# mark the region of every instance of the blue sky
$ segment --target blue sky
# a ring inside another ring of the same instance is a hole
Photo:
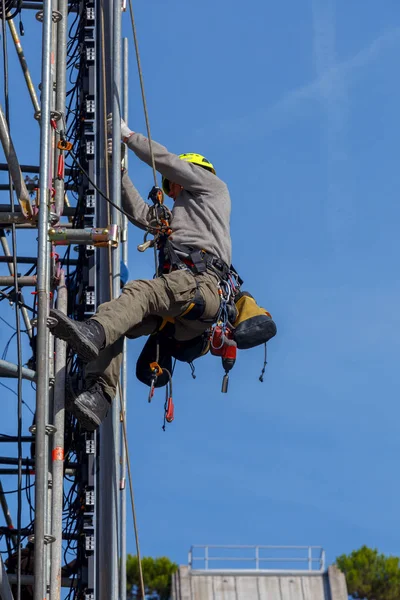
[[[258,380],[263,358],[262,349],[240,352],[227,395],[220,394],[222,372],[219,359],[207,357],[197,363],[197,379],[192,381],[189,368],[179,364],[175,378],[176,422],[161,432],[163,392],[148,406],[146,388],[135,380],[134,366],[143,341],[129,342],[129,437],[142,551],[146,555],[165,555],[184,564],[190,544],[313,544],[325,546],[329,561],[365,543],[388,553],[398,553],[398,497],[400,490],[397,476],[399,399],[398,360],[400,330],[398,260],[399,187],[398,146],[400,89],[397,75],[400,44],[400,18],[396,1],[351,3],[340,0],[285,0],[279,3],[204,0],[200,5],[181,0],[134,2],[153,137],[175,152],[200,152],[208,157],[228,184],[232,199],[233,261],[245,281],[245,286],[275,317],[279,334],[269,345],[269,365],[263,386]],[[34,162],[38,153],[37,126],[29,120],[30,103],[17,70],[12,95],[12,123],[21,162]],[[128,16],[124,16],[124,30],[130,41],[130,95],[129,124],[132,129],[145,132]],[[143,234],[130,228],[129,265],[131,278],[152,277],[152,255],[135,252]],[[23,42],[38,83],[37,24],[32,17],[24,16],[27,33]],[[131,154],[129,171],[139,190],[146,195],[152,184],[151,170]],[[7,405],[7,434],[15,430],[14,409]],[[128,550],[134,553],[134,538],[129,520]],[[0,342],[7,342],[8,332],[0,331]]]

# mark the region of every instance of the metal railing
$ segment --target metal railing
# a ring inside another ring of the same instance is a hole
[[[225,572],[249,571],[278,572],[321,573],[325,571],[325,550],[319,546],[283,546],[261,545],[195,545],[190,548],[188,555],[188,563],[190,571]]]

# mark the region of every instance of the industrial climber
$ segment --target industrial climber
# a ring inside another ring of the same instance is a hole
[[[198,154],[175,155],[156,142],[151,142],[156,170],[162,175],[162,187],[174,203],[168,222],[170,228],[166,242],[160,245],[160,270],[156,279],[130,281],[123,288],[119,297],[101,305],[95,315],[85,322],[79,322],[69,318],[58,310],[51,310],[49,324],[55,336],[66,341],[86,365],[84,386],[80,389],[76,383],[70,383],[67,398],[67,409],[75,415],[85,429],[94,430],[105,418],[118,387],[124,337],[134,338],[155,333],[165,320],[174,321],[174,339],[183,342],[194,339],[208,329],[217,316],[221,304],[220,283],[230,270],[231,260],[230,216],[231,202],[227,186],[216,174],[214,167],[206,158]],[[142,199],[125,170],[122,176],[122,206],[135,226],[152,231],[155,217],[154,208]],[[147,137],[132,131],[123,120],[121,126],[122,139],[138,158],[151,166],[152,158]],[[112,126],[110,117],[108,121],[109,133]]]

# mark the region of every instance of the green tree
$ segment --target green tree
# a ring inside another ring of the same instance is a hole
[[[353,599],[368,600],[400,600],[400,559],[393,556],[388,556],[378,553],[378,549],[372,549],[364,546],[348,555],[342,555],[337,558],[336,564],[345,575],[349,594]]]
[[[169,600],[171,595],[172,575],[178,570],[178,565],[172,562],[166,557],[153,558],[149,557],[143,557],[141,561],[146,595],[150,598],[161,600]],[[140,599],[139,567],[137,556],[127,555],[127,595],[130,600]]]

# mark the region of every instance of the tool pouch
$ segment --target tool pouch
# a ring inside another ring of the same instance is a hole
[[[206,332],[188,341],[180,341],[173,339],[170,340],[170,350],[173,357],[182,362],[190,363],[208,353],[210,346],[209,336],[208,332]]]
[[[191,340],[185,341],[179,341],[164,334],[164,332],[159,332],[149,336],[136,364],[136,375],[139,381],[151,387],[152,377],[152,371],[149,365],[153,362],[157,362],[162,369],[167,369],[172,375],[172,357],[182,362],[190,363],[208,353],[210,347],[209,336],[207,332]],[[167,373],[163,372],[157,379],[154,387],[158,388],[166,385],[169,380]],[[157,343],[159,348],[157,361]]]
[[[169,382],[169,375],[163,370],[166,369],[172,374],[172,357],[169,349],[168,338],[157,333],[156,333],[149,336],[137,361],[136,366],[136,376],[139,381],[150,387],[153,379],[153,374],[149,364],[157,362],[163,371],[161,375],[157,377],[154,386],[156,389],[164,386]],[[158,346],[158,357],[157,354],[157,344]]]

